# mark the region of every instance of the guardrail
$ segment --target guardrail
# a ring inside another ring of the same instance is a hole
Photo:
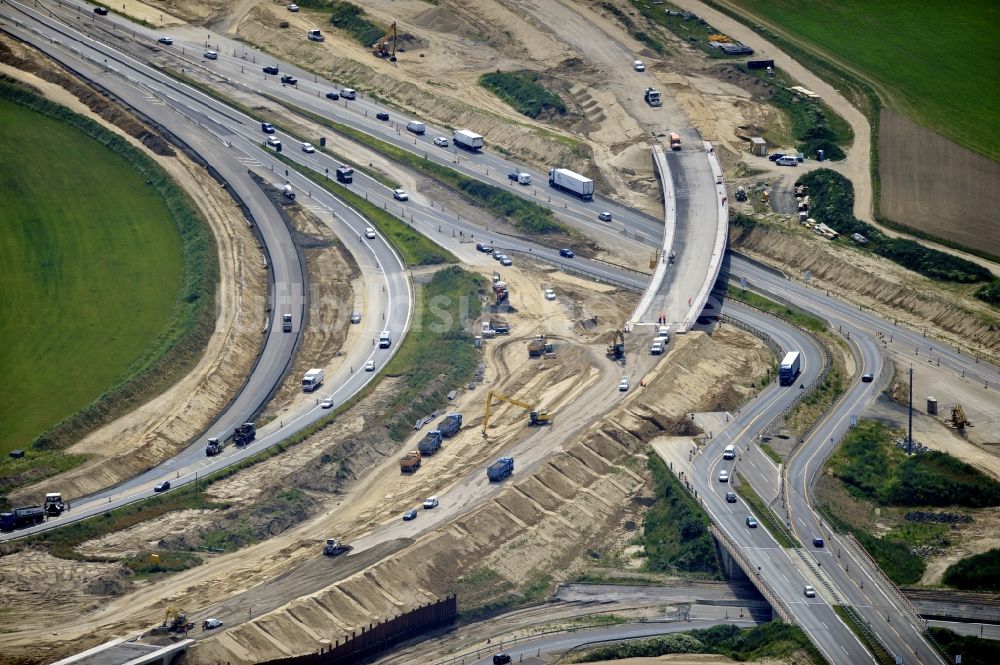
[[[709,265],[710,278],[706,280],[698,294],[694,299],[686,317],[679,326],[679,333],[690,329],[703,309],[718,278],[725,252],[728,234],[728,205],[723,170],[711,142],[705,141],[704,146],[715,180],[717,193],[718,209],[718,217],[715,243]]]
[[[654,163],[660,175],[661,187],[664,199],[665,212],[664,217],[664,236],[658,261],[650,282],[629,320],[628,327],[632,328],[643,316],[650,307],[663,282],[671,253],[676,226],[676,198],[673,187],[671,172],[660,145],[655,143],[651,148]]]
[[[786,622],[795,625],[799,625],[789,606],[772,588],[761,575],[759,569],[754,567],[738,545],[711,521],[708,527],[709,532],[727,551],[747,577],[770,604],[777,614]]]
[[[848,533],[843,536],[843,541],[856,554],[857,558],[863,561],[889,591],[914,623],[922,632],[927,630],[928,624],[899,589],[883,571],[859,541],[852,534]]]

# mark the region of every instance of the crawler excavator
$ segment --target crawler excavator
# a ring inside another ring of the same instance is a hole
[[[545,409],[537,409],[531,405],[519,400],[512,398],[491,390],[488,394],[485,411],[482,429],[483,436],[487,437],[487,428],[492,411],[492,407],[494,399],[504,401],[520,407],[529,412],[529,426],[542,426],[551,423],[551,415],[549,411]]]
[[[618,360],[624,357],[625,353],[625,341],[624,334],[620,329],[614,331],[614,335],[611,343],[607,348],[606,355],[613,360]]]
[[[397,37],[396,28],[396,22],[393,22],[385,35],[382,36],[372,47],[374,55],[381,58],[387,58],[392,62],[398,61],[395,54],[396,50],[396,41]]]

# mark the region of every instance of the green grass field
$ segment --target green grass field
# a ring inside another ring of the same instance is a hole
[[[851,69],[871,79],[890,105],[959,143],[995,160],[1000,159],[1000,132],[993,130],[1000,122],[1000,55],[995,38],[1000,24],[1000,5],[986,0],[970,0],[953,4],[906,0],[883,0],[874,3],[863,0],[730,0],[732,4],[822,48]]]
[[[170,320],[181,285],[182,265],[181,242],[164,200],[124,159],[72,127],[5,100],[0,100],[0,260],[5,268],[0,288],[3,316],[0,320],[0,385],[4,386],[0,409],[0,453],[28,445],[39,433],[90,403],[112,386],[145,351]]]

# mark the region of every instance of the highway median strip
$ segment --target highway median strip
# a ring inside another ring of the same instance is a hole
[[[894,665],[896,661],[866,625],[862,623],[863,619],[851,608],[840,605],[832,605],[835,611],[840,619],[845,623],[880,665]]]
[[[736,473],[737,482],[735,486],[736,492],[742,497],[757,519],[762,522],[781,547],[788,548],[798,548],[803,547],[794,535],[778,518],[740,473]]]

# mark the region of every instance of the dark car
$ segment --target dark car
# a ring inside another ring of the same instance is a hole
[[[97,14],[100,15],[107,15],[109,12],[108,8],[100,6],[96,6],[93,11]]]
[[[163,492],[169,490],[172,484],[168,481],[163,481],[155,486],[154,489],[155,492]]]
[[[769,155],[768,158],[770,161],[775,162],[779,159],[785,156],[783,153],[776,153]]]
[[[331,91],[331,92],[326,93],[326,98],[333,100],[338,100],[340,99],[340,95],[336,92]]]
[[[482,243],[477,243],[476,248],[479,251],[485,253],[493,253],[493,248],[489,245]]]
[[[411,521],[417,517],[417,509],[410,509],[404,513],[403,518],[404,521]]]
[[[492,661],[494,665],[505,665],[511,663],[512,659],[510,655],[505,653],[498,653],[493,656],[493,661]]]
[[[813,539],[813,545],[818,548],[820,548],[824,547],[824,542],[823,538],[814,536]]]
[[[573,258],[575,255],[571,249],[567,248],[563,248],[559,250],[560,256],[568,258]]]
[[[725,500],[730,503],[737,503],[737,495],[731,491],[727,491],[725,495]]]
[[[293,85],[297,84],[297,80],[293,75],[286,74],[281,77],[281,82],[284,84],[288,84]]]
[[[385,112],[380,112],[376,113],[376,119],[383,121],[388,121],[389,119],[389,114]]]
[[[264,66],[262,69],[265,74],[275,75],[279,73],[279,69],[278,66]]]
[[[865,373],[862,377],[862,382],[864,382],[868,383],[873,382],[873,378],[874,378],[872,373]]]
[[[519,176],[519,171],[515,171],[508,174],[508,179],[512,181],[517,181]]]
[[[261,128],[262,132],[269,134],[275,133],[275,127],[270,123],[261,123]]]

